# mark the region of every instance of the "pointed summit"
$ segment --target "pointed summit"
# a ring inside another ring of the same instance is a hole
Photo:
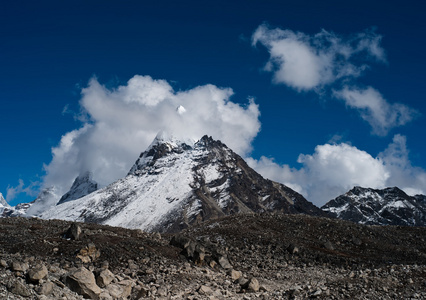
[[[88,171],[80,175],[74,180],[73,184],[68,192],[62,196],[57,205],[83,197],[97,190],[98,188],[98,183],[92,179],[92,173]]]
[[[7,208],[11,206],[6,202],[6,201],[3,196],[1,192],[0,195],[0,208],[3,207]]]
[[[146,166],[154,164],[156,160],[174,153],[178,154],[191,149],[195,142],[195,141],[188,139],[184,141],[168,133],[161,131],[155,138],[148,148],[143,152],[129,171],[128,175],[132,174],[134,175],[143,173]]]

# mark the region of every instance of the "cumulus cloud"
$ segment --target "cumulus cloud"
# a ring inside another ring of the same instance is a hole
[[[349,107],[358,109],[362,118],[370,124],[372,128],[372,133],[382,136],[387,135],[390,129],[404,125],[415,118],[418,114],[417,111],[405,105],[398,103],[389,104],[375,88],[369,87],[362,89],[355,87],[346,87],[339,91],[334,91],[334,96],[345,101],[346,105]]]
[[[403,189],[407,193],[411,195],[420,194],[426,194],[426,171],[421,168],[413,166],[409,158],[409,151],[406,145],[406,137],[402,135],[398,134],[393,137],[393,142],[382,152],[378,156],[384,163],[389,172],[390,176],[387,181],[387,186],[397,186]]]
[[[230,101],[233,91],[228,88],[220,88],[213,85],[205,85],[182,91],[175,91],[166,80],[153,80],[150,76],[134,76],[124,85],[111,90],[99,83],[94,77],[83,90],[80,104],[82,112],[80,119],[84,121],[81,127],[63,135],[59,144],[52,149],[53,160],[44,167],[46,174],[43,184],[44,187],[55,186],[59,197],[68,190],[76,176],[86,171],[92,171],[94,179],[103,187],[121,177],[125,176],[141,152],[147,148],[159,131],[169,132],[176,137],[198,139],[207,134],[221,140],[241,155],[247,155],[251,150],[251,142],[260,129],[258,106],[251,98],[245,106]]]
[[[346,143],[334,144],[326,144],[317,146],[313,154],[301,154],[297,161],[303,165],[300,169],[291,168],[287,165],[279,165],[271,159],[263,157],[258,160],[251,159],[247,162],[262,175],[273,180],[284,183],[302,194],[315,204],[321,206],[330,200],[356,186],[375,188],[382,188],[390,186],[398,186],[410,194],[416,194],[425,193],[424,186],[426,186],[426,171],[412,166],[408,158],[408,151],[406,147],[406,137],[399,135],[395,135],[391,144],[375,158],[366,152]]]
[[[332,83],[340,79],[358,77],[367,67],[365,61],[371,59],[377,61],[386,61],[384,50],[380,45],[381,36],[376,34],[372,31],[358,34],[345,38],[324,30],[312,36],[299,32],[277,28],[271,30],[267,25],[263,24],[256,29],[252,36],[252,45],[256,46],[259,42],[269,50],[270,58],[265,67],[266,71],[273,72],[273,79],[275,83],[281,83],[300,91],[312,90]]]
[[[268,50],[270,57],[264,69],[273,73],[273,82],[277,84],[284,84],[298,91],[314,91],[320,93],[327,92],[332,84],[347,84],[362,75],[364,70],[369,69],[369,62],[386,62],[385,50],[380,45],[382,37],[371,30],[349,36],[342,36],[324,30],[314,35],[277,28],[273,29],[264,24],[256,29],[252,36],[252,45],[262,44]],[[413,119],[418,114],[415,110],[407,106],[397,103],[391,104],[385,100],[379,92],[371,87],[364,89],[360,88],[355,84],[350,88],[346,86],[338,91],[333,90],[334,97],[344,100],[348,107],[359,110],[362,118],[372,126],[372,133],[383,136],[388,134],[389,130],[395,127],[404,125]]]

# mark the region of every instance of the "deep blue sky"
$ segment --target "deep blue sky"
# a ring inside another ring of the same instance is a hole
[[[231,87],[235,93],[231,101],[245,104],[248,96],[254,97],[260,108],[262,129],[254,140],[252,157],[257,159],[263,156],[274,158],[277,163],[298,167],[297,158],[301,153],[312,154],[316,146],[325,144],[335,135],[343,135],[343,141],[369,153],[374,157],[391,143],[395,133],[406,136],[412,165],[426,169],[425,108],[426,32],[425,7],[418,1],[298,1],[3,1],[0,5],[0,191],[6,197],[8,187],[17,186],[20,178],[26,186],[32,182],[41,181],[44,174],[43,165],[51,161],[51,148],[58,144],[62,135],[81,126],[71,113],[63,113],[65,106],[70,111],[78,112],[81,88],[86,86],[91,77],[96,76],[100,82],[108,87],[115,87],[126,82],[136,74],[149,75],[155,79],[167,79],[178,91],[209,83],[222,87]],[[251,47],[251,35],[265,21],[273,28],[278,27],[313,35],[323,29],[344,35],[361,32],[372,28],[383,37],[380,44],[386,52],[387,64],[372,64],[365,75],[357,79],[358,84],[375,87],[390,103],[402,103],[418,111],[421,115],[405,126],[394,128],[385,136],[372,135],[370,126],[361,119],[357,111],[346,108],[343,103],[326,95],[322,97],[312,91],[300,92],[286,86],[271,83],[272,74],[261,70],[268,59],[268,52],[261,45]],[[29,201],[35,197],[20,194],[11,202]]]

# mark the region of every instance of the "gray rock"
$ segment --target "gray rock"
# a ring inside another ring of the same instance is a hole
[[[17,261],[13,261],[12,264],[12,270],[16,272],[21,272],[25,273],[28,269],[29,267],[27,263]]]
[[[157,289],[157,295],[161,297],[166,297],[168,295],[168,291],[167,287],[166,287],[163,285],[161,286]]]
[[[191,242],[194,242],[191,239],[180,234],[178,234],[173,236],[170,242],[170,245],[183,249],[187,248]]]
[[[211,295],[213,294],[213,290],[210,287],[203,285],[202,284],[198,290],[198,293],[201,295]]]
[[[129,280],[123,280],[117,283],[113,283],[109,284],[106,288],[110,295],[115,299],[126,299],[130,296],[132,291],[133,281]]]
[[[37,265],[29,270],[28,275],[29,280],[33,282],[37,282],[42,279],[43,279],[48,275],[48,271],[45,265],[43,264],[37,264]]]
[[[51,282],[46,282],[36,289],[36,291],[39,295],[43,295],[47,296],[51,294],[52,293],[54,288],[54,284]]]
[[[221,256],[218,260],[219,265],[223,268],[227,270],[233,268],[231,264],[229,262],[227,258],[223,256]]]
[[[233,269],[231,270],[230,270],[228,274],[230,275],[233,282],[237,281],[242,275],[242,272],[241,271],[237,271]]]
[[[250,278],[243,286],[242,284],[242,289],[251,292],[258,292],[260,288],[260,287],[259,283],[257,279],[253,277],[254,278]]]
[[[1,261],[0,259],[0,266],[4,268],[7,268],[8,266],[8,265],[6,261],[2,259]]]
[[[73,291],[85,297],[89,297],[92,299],[99,299],[99,295],[101,292],[101,290],[97,284],[96,285],[95,277],[92,272],[87,269],[81,266],[80,268],[70,273],[66,278],[65,282],[68,287]]]
[[[109,270],[107,269],[103,269],[99,274],[96,279],[96,282],[99,287],[103,288],[108,285],[112,282],[114,278],[114,274]]]
[[[68,230],[67,231],[65,235],[65,237],[73,240],[79,240],[82,232],[82,230],[81,226],[76,223],[72,223]]]
[[[11,285],[10,290],[11,293],[25,297],[29,297],[31,296],[31,292],[24,284],[19,281],[13,281],[15,282]]]

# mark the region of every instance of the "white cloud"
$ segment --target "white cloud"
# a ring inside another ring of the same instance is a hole
[[[6,197],[6,201],[9,202],[15,199],[15,197],[19,194],[24,193],[29,196],[33,196],[37,195],[37,190],[39,186],[40,182],[33,182],[31,183],[27,186],[25,186],[23,179],[19,179],[19,181],[18,185],[14,187],[12,186],[8,186],[7,191]]]
[[[335,83],[344,84],[357,78],[370,66],[366,63],[371,61],[386,62],[385,52],[380,43],[382,37],[372,31],[357,34],[345,37],[323,30],[317,34],[313,35],[278,28],[270,29],[267,25],[263,24],[256,29],[252,36],[252,45],[255,46],[259,43],[266,47],[269,52],[270,57],[265,67],[266,71],[273,72],[273,82],[277,84],[284,84],[299,91],[307,91],[312,90],[319,93],[323,92],[325,88]],[[364,89],[355,86],[351,88],[345,87],[339,91],[332,91],[335,97],[345,100],[347,106],[359,110],[362,118],[372,126],[372,133],[378,135],[386,135],[392,128],[404,125],[413,119],[418,114],[414,109],[399,103],[391,104],[386,101],[378,91],[371,87]]]
[[[94,180],[102,185],[106,185],[121,177],[125,176],[141,152],[145,150],[159,131],[166,131],[178,137],[198,139],[207,134],[221,140],[241,155],[247,155],[251,150],[251,142],[260,129],[259,108],[251,98],[244,107],[229,100],[234,92],[228,88],[220,88],[213,85],[206,85],[183,91],[175,92],[166,80],[155,80],[148,76],[133,76],[127,84],[114,89],[108,89],[95,79],[90,80],[88,87],[83,89],[80,103],[83,114],[80,119],[84,121],[82,127],[67,133],[63,136],[58,146],[52,149],[53,160],[45,167],[46,174],[43,187],[55,186],[59,196],[66,192],[77,175],[88,170],[92,172]]]
[[[425,193],[426,179],[426,171],[412,166],[408,158],[408,151],[406,147],[406,138],[400,135],[395,135],[393,141],[385,151],[374,157],[368,153],[346,143],[320,145],[315,148],[315,152],[310,155],[301,154],[297,161],[303,165],[300,169],[291,168],[287,165],[278,165],[271,159],[263,157],[259,160],[249,159],[248,163],[262,175],[273,180],[284,183],[301,193],[316,205],[321,206],[330,200],[356,186],[375,188],[382,188],[390,186],[398,186],[410,194],[417,193]]]
[[[395,127],[404,125],[415,118],[419,113],[415,110],[402,104],[398,103],[391,104],[387,102],[379,92],[372,87],[368,87],[364,89],[360,89],[355,87],[350,88],[346,86],[341,91],[334,91],[334,96],[344,100],[347,106],[358,109],[362,118],[370,124],[374,134],[383,136],[388,134],[389,130]]]
[[[258,27],[252,36],[252,45],[256,46],[259,42],[269,50],[270,58],[264,69],[274,73],[273,78],[275,83],[283,83],[299,91],[313,90],[332,83],[340,79],[358,77],[368,67],[363,61],[370,59],[386,62],[384,51],[380,46],[381,36],[371,32],[364,33],[345,38],[324,30],[315,35],[311,36],[301,32],[296,32],[289,30],[283,30],[279,28],[271,29],[265,24]]]
[[[417,194],[426,194],[426,171],[418,167],[412,166],[411,162],[409,159],[409,151],[406,145],[406,137],[398,134],[393,137],[393,142],[382,152],[377,156],[382,159],[390,174],[390,176],[387,181],[387,186],[397,186],[402,189],[408,194],[412,195]]]

